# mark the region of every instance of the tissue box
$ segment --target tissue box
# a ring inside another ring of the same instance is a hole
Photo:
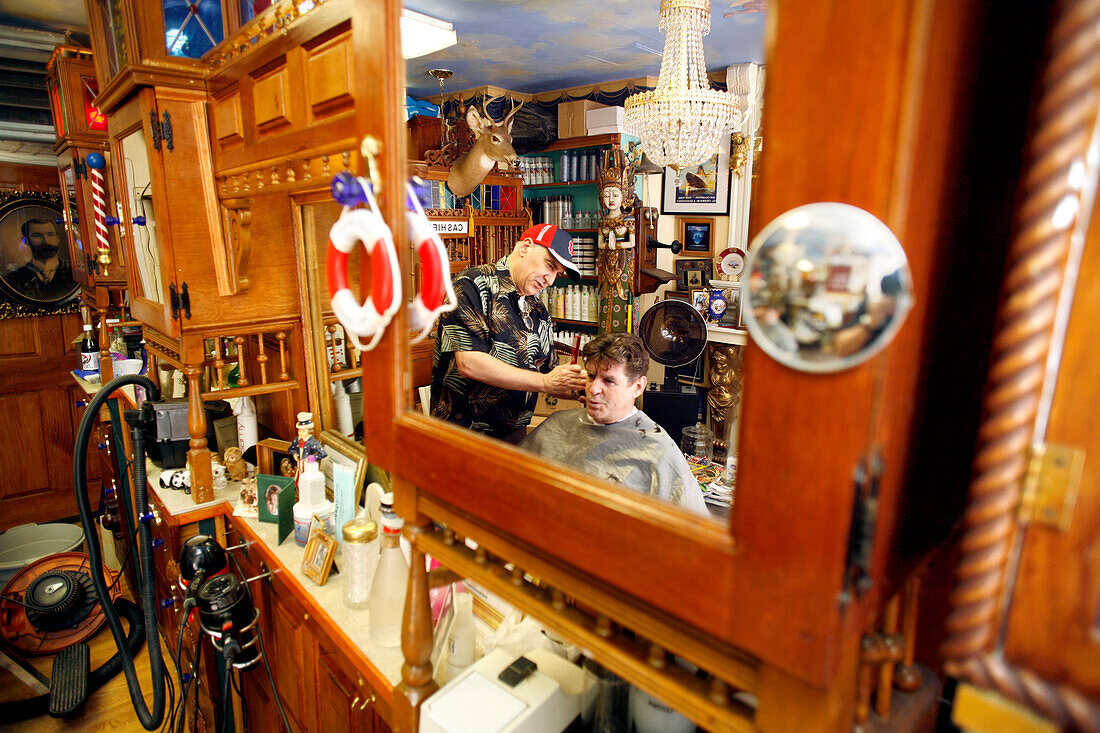
[[[589,135],[613,132],[623,132],[624,107],[612,106],[585,110],[585,125]]]
[[[606,106],[590,100],[577,100],[569,102],[563,102],[558,105],[558,138],[562,139],[585,136],[588,134],[586,126],[586,116],[589,111],[600,109]]]

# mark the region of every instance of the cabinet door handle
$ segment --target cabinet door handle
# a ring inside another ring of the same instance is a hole
[[[365,710],[369,705],[373,705],[376,699],[373,692],[365,699],[364,699],[358,710],[361,711]],[[355,699],[358,700],[358,697]],[[354,701],[353,706],[354,708]]]

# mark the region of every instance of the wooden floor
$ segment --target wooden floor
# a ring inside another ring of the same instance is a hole
[[[56,731],[77,732],[110,731],[114,733],[127,733],[144,730],[137,717],[129,693],[124,672],[120,670],[118,674],[92,695],[78,715],[68,719],[55,719],[46,715],[16,723],[0,722],[0,731],[16,733],[42,733]],[[97,668],[114,654],[116,650],[110,631],[105,623],[89,642],[92,669]],[[0,669],[0,702],[34,697],[35,693],[5,669]],[[135,668],[148,707],[152,708],[152,687],[147,643],[143,644],[135,660]],[[52,656],[26,660],[48,678],[51,672]],[[162,641],[162,649],[169,674],[175,679],[175,668],[171,661],[171,655]]]

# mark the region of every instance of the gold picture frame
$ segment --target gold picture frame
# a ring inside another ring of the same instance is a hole
[[[326,480],[326,496],[329,500],[334,499],[332,463],[340,463],[355,469],[354,485],[355,489],[355,506],[360,505],[366,483],[366,479],[369,462],[363,446],[333,430],[329,429],[323,431],[320,435],[320,440],[326,448],[328,454],[326,458],[322,460],[319,467]]]
[[[311,526],[300,571],[319,586],[323,586],[327,581],[332,568],[337,546],[336,540],[324,531],[324,523],[316,514],[311,519]]]

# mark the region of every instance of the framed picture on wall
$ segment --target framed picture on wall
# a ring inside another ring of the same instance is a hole
[[[680,221],[680,240],[683,245],[683,251],[695,255],[708,255],[712,253],[715,218],[694,218],[682,217]]]
[[[677,278],[677,289],[685,292],[709,286],[709,281],[713,276],[713,261],[709,259],[679,259],[675,261],[675,271]]]
[[[730,137],[726,136],[719,148],[709,160],[698,166],[692,166],[680,171],[668,167],[663,172],[661,214],[729,215],[729,192],[730,172],[729,165]]]
[[[57,313],[70,306],[79,291],[79,285],[74,281],[64,217],[59,197],[48,194],[13,192],[0,199],[0,288],[8,304],[14,304],[18,309],[12,316]]]

